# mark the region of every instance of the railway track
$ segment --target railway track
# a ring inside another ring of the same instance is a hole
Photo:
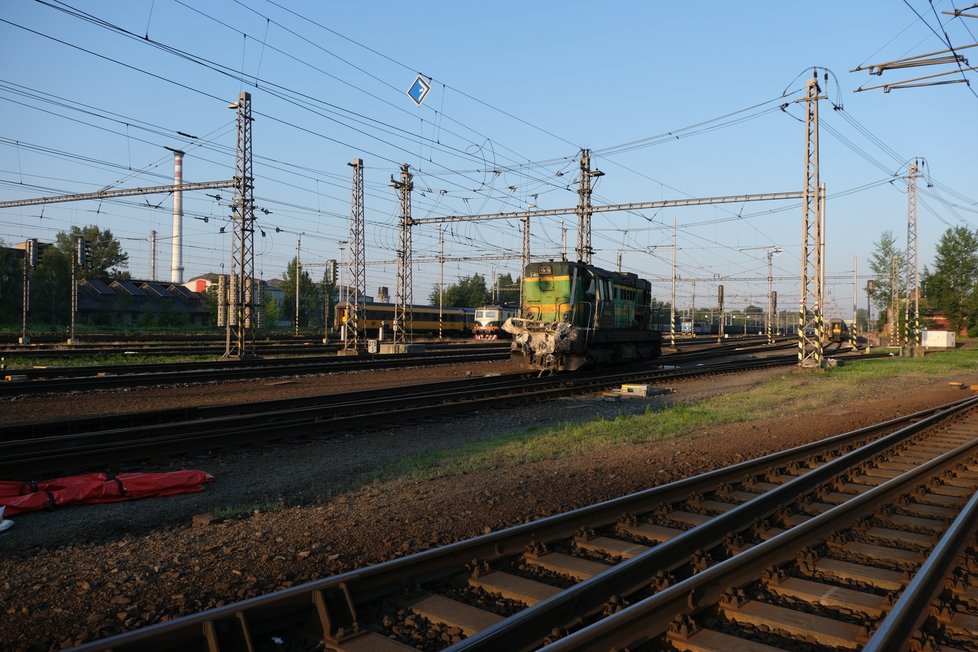
[[[208,356],[219,358],[225,353],[225,343],[223,337],[219,341],[212,338],[199,342],[185,340],[170,342],[85,342],[68,345],[63,343],[19,346],[8,346],[0,349],[0,357],[11,361],[23,358],[46,359],[117,356],[130,356],[135,359],[144,356]],[[285,338],[287,339],[262,341],[255,344],[254,352],[257,357],[335,353],[343,348],[343,343],[334,340],[324,344],[321,338]],[[454,339],[454,340],[426,342],[428,348],[474,345],[481,343],[471,339]]]
[[[427,418],[469,410],[603,390],[623,383],[658,382],[705,374],[728,373],[772,366],[787,366],[797,362],[793,355],[748,360],[699,363],[707,353],[699,352],[685,357],[675,355],[673,362],[685,361],[688,367],[644,368],[617,371],[538,376],[523,373],[456,380],[437,383],[275,401],[186,408],[0,427],[0,471],[20,477],[27,474],[105,464],[157,455],[224,446],[236,446],[257,441],[283,440],[372,426],[384,422]]]
[[[672,648],[687,650],[901,649],[912,631],[936,645],[973,646],[976,608],[974,531],[978,497],[978,397],[968,399],[538,521],[83,645],[77,650],[260,650],[273,637],[288,649],[326,649],[340,652],[426,650],[632,650]]]
[[[402,354],[384,355],[364,354],[354,357],[321,357],[204,361],[177,363],[101,365],[25,369],[9,372],[14,381],[0,382],[0,397],[42,393],[86,391],[124,387],[164,385],[342,372],[441,364],[450,364],[504,360],[509,357],[509,342],[484,342],[440,345],[423,354]],[[758,342],[708,344],[692,347],[688,351],[667,356],[669,360],[691,360],[698,356],[705,359],[724,353],[745,354],[770,351],[792,346],[788,342],[773,346]]]
[[[111,388],[204,382],[339,372],[426,365],[480,362],[508,359],[509,353],[508,344],[482,344],[440,348],[423,354],[402,354],[384,355],[364,354],[354,357],[325,357],[208,361],[138,365],[105,365],[78,367],[42,368],[9,372],[18,381],[0,382],[0,397],[47,392],[86,391]]]

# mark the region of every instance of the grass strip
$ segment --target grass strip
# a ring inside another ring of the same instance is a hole
[[[978,351],[958,351],[930,353],[924,358],[898,358],[865,361],[829,369],[823,373],[795,369],[750,389],[734,392],[688,404],[675,404],[656,411],[649,407],[644,414],[595,419],[581,423],[565,423],[545,428],[530,428],[460,445],[449,449],[422,452],[387,466],[374,475],[374,481],[406,480],[415,481],[595,453],[611,447],[668,440],[686,436],[710,427],[806,412],[836,404],[842,399],[854,399],[875,394],[877,383],[899,377],[911,381],[929,380],[955,373],[964,373],[978,369]]]

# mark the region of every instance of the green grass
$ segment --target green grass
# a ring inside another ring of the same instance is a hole
[[[676,439],[710,427],[781,415],[797,414],[837,403],[840,397],[856,397],[873,393],[873,383],[898,377],[917,380],[941,377],[951,373],[978,369],[978,351],[953,351],[930,354],[922,359],[867,360],[830,369],[823,373],[795,369],[788,371],[780,378],[764,382],[748,390],[734,392],[688,405],[675,405],[656,412],[649,409],[642,415],[621,416],[611,420],[601,418],[578,424],[562,424],[552,428],[534,428],[496,436],[489,440],[467,443],[455,448],[418,454],[389,465],[374,475],[374,481],[405,480],[422,480],[574,456],[592,454],[610,447]]]

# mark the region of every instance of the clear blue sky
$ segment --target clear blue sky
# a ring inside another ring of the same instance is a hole
[[[253,93],[256,203],[265,237],[256,236],[256,273],[267,279],[283,276],[301,230],[304,263],[321,264],[340,255],[338,241],[347,239],[353,157],[366,162],[367,259],[395,258],[398,206],[389,179],[405,161],[415,173],[414,217],[574,206],[579,148],[593,149],[593,166],[605,172],[595,187],[594,204],[796,190],[802,188],[804,133],[798,99],[813,65],[831,70],[827,96],[842,112],[822,102],[821,171],[830,196],[827,209],[827,315],[851,314],[853,256],[857,257],[863,287],[874,240],[891,229],[902,247],[906,237],[905,160],[925,156],[934,188],[920,187],[920,265],[932,263],[935,241],[951,225],[976,223],[973,185],[978,95],[963,84],[905,90],[852,93],[855,88],[950,68],[887,71],[880,79],[851,68],[942,49],[938,15],[955,47],[976,42],[978,20],[952,19],[939,12],[970,4],[950,1],[785,3],[539,2],[336,3],[241,0],[11,1],[0,4],[0,200],[118,187],[164,185],[172,178],[172,159],[162,146],[185,148],[184,181],[224,180],[233,176],[234,112],[226,107],[242,89]],[[778,244],[786,250],[775,261],[775,276],[798,278],[802,212],[798,201],[597,214],[592,222],[596,264],[611,268],[622,251],[623,267],[651,280],[670,278],[673,219],[679,223],[679,277],[759,280],[699,282],[696,304],[714,303],[717,282],[726,284],[727,306],[764,305],[767,246]],[[124,243],[134,277],[149,276],[149,234],[159,232],[158,277],[169,279],[171,205],[169,196],[119,200],[0,210],[0,239],[11,244],[34,236],[46,241],[75,224],[106,227]],[[184,193],[185,279],[229,266],[228,191]],[[508,222],[454,225],[446,230],[446,255],[520,254],[519,224]],[[532,251],[541,254],[560,251],[561,233],[557,218],[533,222]],[[520,272],[514,261],[445,264],[446,282],[476,273]],[[414,300],[422,303],[440,277],[438,264],[423,264],[414,269]],[[415,258],[438,256],[437,226],[415,228]],[[420,110],[404,94],[419,71],[433,78],[433,89]],[[395,285],[396,265],[370,265],[366,290]],[[777,282],[780,308],[797,306],[797,280]],[[72,15],[79,12],[147,38],[132,38]],[[679,286],[678,308],[692,303],[692,283]],[[576,241],[574,217],[565,218],[571,255]],[[655,295],[668,300],[669,283],[655,282]]]

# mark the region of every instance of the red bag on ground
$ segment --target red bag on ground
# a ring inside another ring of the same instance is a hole
[[[205,483],[214,480],[214,476],[202,471],[186,470],[166,473],[128,473],[112,476],[102,473],[97,473],[65,477],[34,483],[0,481],[0,505],[6,506],[6,516],[67,504],[86,504],[125,501],[157,496],[165,496],[201,492]],[[23,494],[25,488],[32,491]]]

